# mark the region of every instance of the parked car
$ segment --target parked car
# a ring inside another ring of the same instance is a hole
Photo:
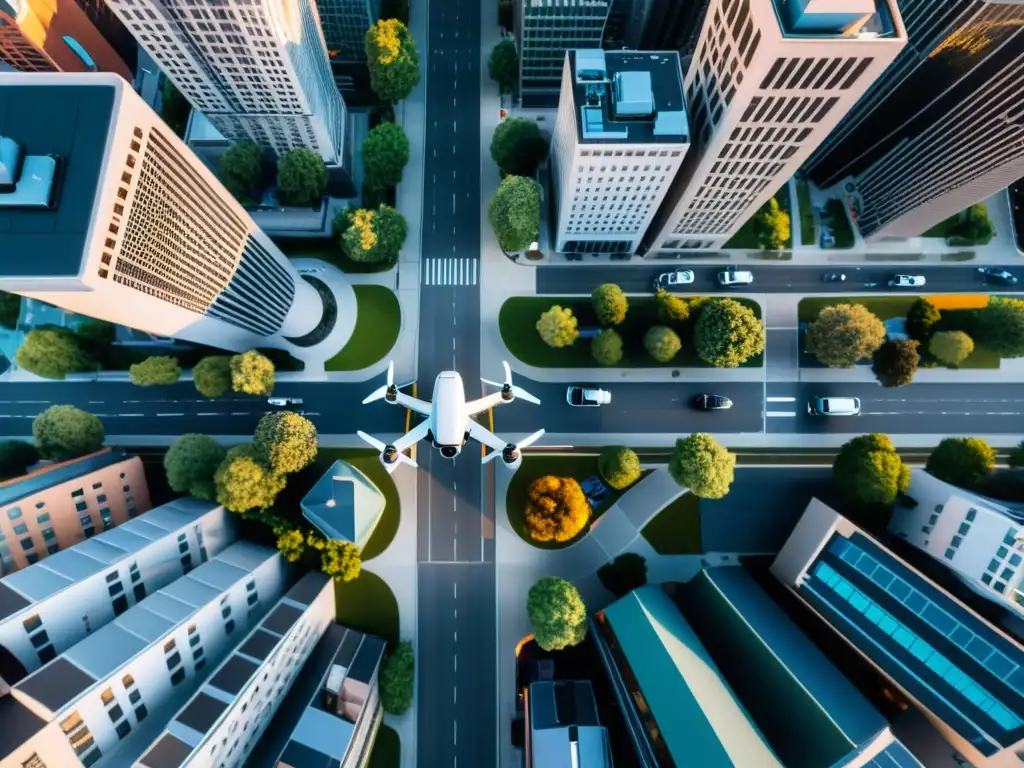
[[[1006,270],[995,267],[979,267],[978,272],[984,276],[988,281],[1008,285],[1014,285],[1018,283],[1018,278]]]
[[[609,489],[598,475],[594,475],[580,482],[581,489],[591,507],[595,507],[599,506],[601,502],[607,498],[609,494]]]
[[[848,277],[843,273],[839,273],[833,272],[831,273],[824,273],[822,280],[826,283],[841,282],[845,281]]]
[[[809,402],[807,408],[809,414],[821,416],[846,416],[859,415],[861,410],[861,403],[859,398],[837,397],[814,397]]]
[[[298,405],[303,403],[303,398],[272,397],[267,400],[269,405],[279,406]]]
[[[743,285],[747,285],[753,283],[753,276],[750,271],[738,270],[731,268],[718,273],[718,280],[721,286]]]
[[[566,396],[568,404],[572,406],[599,406],[611,403],[611,394],[607,390],[586,388],[580,386],[568,387]]]
[[[682,285],[690,284],[694,282],[694,273],[690,270],[675,270],[675,271],[663,273],[656,278],[654,282],[654,290],[663,289],[667,290]]]
[[[692,402],[694,407],[703,410],[721,410],[731,408],[733,404],[730,398],[724,396],[712,394],[702,394],[695,397]]]
[[[926,282],[926,277],[917,275],[908,275],[898,274],[893,276],[887,284],[891,287],[917,287],[924,286]]]

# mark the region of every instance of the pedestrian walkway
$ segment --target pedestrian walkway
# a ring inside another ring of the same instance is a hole
[[[478,278],[478,258],[435,258],[429,257],[422,260],[422,283],[427,286],[448,285],[476,285]]]

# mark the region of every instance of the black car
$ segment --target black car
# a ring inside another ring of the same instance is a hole
[[[693,401],[693,407],[704,410],[720,410],[732,408],[733,403],[728,397],[712,394],[702,394],[695,397]]]
[[[1007,285],[1016,285],[1019,279],[1011,273],[1003,269],[995,267],[979,267],[978,272],[991,282],[994,282]]]

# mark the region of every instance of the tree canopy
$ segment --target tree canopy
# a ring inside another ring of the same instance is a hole
[[[214,500],[216,496],[214,477],[216,471],[226,456],[226,450],[214,438],[202,434],[188,433],[177,438],[164,455],[164,466],[169,487],[174,491],[207,500]]]
[[[658,309],[658,316],[660,321],[672,327],[677,329],[690,318],[690,307],[688,302],[683,298],[659,288],[656,293],[656,301]]]
[[[974,334],[975,342],[993,350],[1002,357],[1013,358],[1024,356],[1024,300],[1012,298],[992,296],[986,306],[977,313],[977,329]]]
[[[234,198],[241,199],[254,196],[262,179],[262,154],[258,145],[251,141],[241,141],[235,143],[222,154],[218,163],[218,177]]]
[[[527,598],[527,611],[537,644],[543,650],[554,651],[577,645],[585,639],[587,631],[587,610],[579,591],[571,582],[561,578],[548,576],[540,579],[530,589]]]
[[[344,253],[353,261],[371,263],[383,263],[396,261],[408,235],[407,220],[395,209],[383,203],[376,210],[358,209],[350,211],[340,211],[334,221],[334,230],[340,234],[339,242]]]
[[[835,368],[849,368],[865,358],[870,358],[886,339],[886,330],[881,320],[861,304],[843,304],[825,306],[816,319],[807,326],[805,337],[805,349],[822,363]]]
[[[694,328],[694,342],[698,355],[704,362],[719,367],[736,367],[750,358],[759,354],[764,350],[765,340],[764,326],[750,308],[732,299],[715,299],[704,302]]]
[[[0,326],[13,330],[17,328],[20,317],[22,296],[5,291],[0,291]]]
[[[192,370],[194,384],[198,392],[207,398],[216,398],[221,396],[232,388],[231,357],[227,356],[206,356],[199,360]]]
[[[579,336],[577,321],[570,308],[554,305],[541,315],[536,325],[536,329],[544,342],[549,346],[558,348],[572,345]]]
[[[268,396],[272,394],[275,383],[275,370],[273,362],[263,354],[255,350],[249,350],[243,353],[237,354],[231,357],[229,363],[233,391],[246,394]]]
[[[133,384],[140,386],[146,386],[169,385],[177,382],[181,375],[181,368],[176,358],[169,356],[151,356],[140,362],[131,365],[129,369],[130,378]]]
[[[962,488],[971,489],[980,486],[988,477],[994,468],[996,461],[995,450],[984,440],[978,437],[958,438],[949,437],[942,440],[932,451],[926,463],[926,471],[943,481]]]
[[[494,161],[504,173],[516,176],[531,177],[548,154],[548,142],[542,135],[536,120],[528,118],[518,118],[510,117],[500,123],[495,129],[490,147],[490,153]]]
[[[539,236],[541,205],[540,185],[531,179],[522,176],[510,175],[503,179],[497,191],[490,201],[488,209],[490,223],[500,246],[506,252],[524,251]]]
[[[927,297],[918,297],[908,311],[905,328],[908,335],[923,344],[927,343],[932,333],[934,326],[941,320],[941,314],[937,307]]]
[[[597,575],[603,587],[614,596],[620,598],[643,586],[647,583],[647,568],[645,558],[638,554],[630,552],[626,552],[619,555],[612,561],[598,568]]]
[[[41,377],[53,379],[64,379],[67,374],[97,370],[98,364],[83,344],[80,338],[68,329],[56,326],[40,326],[29,331],[15,354],[15,360],[20,368]]]
[[[652,326],[645,334],[643,344],[648,353],[657,363],[669,363],[677,354],[683,345],[677,333],[672,329],[666,326]]]
[[[959,365],[973,353],[975,346],[973,339],[966,333],[962,331],[943,331],[934,333],[929,342],[929,350],[932,355],[943,363],[954,366]]]
[[[401,641],[385,659],[381,667],[379,681],[382,707],[390,715],[402,715],[408,710],[412,703],[415,675],[415,659],[411,641]]]
[[[526,531],[533,540],[544,542],[566,542],[576,537],[588,525],[591,509],[578,482],[572,478],[563,478],[547,475],[534,480],[529,486],[524,514]]]
[[[888,435],[873,433],[853,438],[843,445],[833,462],[833,474],[836,485],[844,496],[868,504],[892,505],[899,492],[906,491],[910,481],[910,468],[905,465]]]
[[[397,123],[385,121],[371,129],[363,140],[361,149],[364,172],[364,185],[372,189],[382,190],[396,185],[401,181],[404,168],[408,162],[410,147],[408,139],[402,128]]]
[[[609,486],[617,490],[624,490],[640,479],[642,472],[640,459],[635,451],[625,446],[606,446],[601,451],[598,458],[598,473]]]
[[[284,476],[275,474],[251,455],[251,448],[246,446],[247,451],[239,451],[234,456],[230,450],[214,474],[216,493],[216,500],[231,512],[242,513],[256,509],[270,507],[286,483]]]
[[[995,234],[995,229],[987,215],[987,207],[983,201],[970,206],[967,210],[963,212],[956,223],[950,228],[949,235],[954,238],[961,238],[973,245],[983,245],[988,243]]]
[[[601,365],[608,366],[617,365],[623,359],[623,340],[619,333],[611,328],[604,328],[595,336],[591,340],[591,354],[595,361]]]
[[[904,340],[887,340],[874,352],[872,369],[882,387],[901,387],[911,383],[918,368],[920,357],[918,341],[911,339]]]
[[[303,416],[290,411],[279,411],[264,415],[259,421],[255,431],[253,444],[257,458],[277,474],[286,474],[300,471],[314,461],[318,450],[318,433],[313,423]]]
[[[734,470],[736,463],[736,456],[714,439],[710,434],[696,433],[685,438],[677,439],[667,470],[680,486],[687,487],[697,497],[711,499],[719,499],[727,495],[734,478]]]
[[[69,405],[52,405],[34,419],[32,429],[35,443],[42,457],[58,461],[62,461],[79,457],[99,450],[103,445],[105,438],[104,428],[99,418],[92,414]]]
[[[779,250],[786,248],[791,238],[791,224],[790,215],[780,207],[777,199],[773,197],[769,200],[767,205],[755,215],[755,228],[757,235],[758,245],[764,250]]]
[[[23,475],[28,467],[39,461],[40,457],[38,449],[31,443],[21,440],[12,439],[0,441],[0,481],[5,481]]]
[[[625,320],[628,309],[628,300],[621,288],[615,284],[607,283],[597,287],[592,293],[591,299],[594,310],[599,322],[603,326],[618,326]]]
[[[315,151],[305,148],[297,148],[285,152],[278,161],[277,176],[277,197],[283,204],[291,206],[314,207],[324,196],[327,186],[327,169],[321,156]]]
[[[382,18],[367,30],[365,38],[365,53],[370,74],[371,88],[383,102],[395,102],[406,98],[420,81],[420,57],[415,43],[405,24],[393,18]]]
[[[519,71],[518,54],[514,42],[510,39],[504,38],[492,49],[488,63],[488,69],[489,77],[498,84],[499,92],[503,94],[510,94],[515,91],[518,83]]]
[[[312,533],[307,536],[307,545],[320,554],[320,568],[322,572],[331,577],[337,582],[347,582],[355,580],[361,572],[361,557],[359,547],[351,542],[335,540],[328,540],[318,535]]]

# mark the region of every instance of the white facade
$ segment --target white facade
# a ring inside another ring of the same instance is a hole
[[[0,693],[4,695],[13,684],[101,628],[153,592],[163,588],[232,543],[237,536],[233,518],[221,505],[189,498],[178,499],[0,580],[0,602],[5,608],[0,624],[0,645],[20,662],[22,669],[3,670]]]
[[[561,253],[635,253],[676,175],[688,148],[688,133],[678,53],[670,52],[605,51],[591,49],[566,51],[559,105],[550,155],[552,180],[557,201],[556,250]]]
[[[334,82],[314,0],[276,0],[257,4],[246,0],[224,0],[213,7],[182,0],[107,0],[108,5],[195,109],[202,111],[224,136],[236,141],[250,139],[277,156],[290,149],[307,148],[318,152],[327,164],[350,166],[345,157],[346,108]]]
[[[20,768],[34,757],[44,764],[69,768],[76,765],[130,766],[224,656],[232,650],[284,591],[287,564],[277,551],[240,541],[187,575],[154,594],[11,689],[14,701],[37,718],[23,743],[0,760],[0,768]],[[256,600],[247,605],[247,596],[256,594]]]
[[[694,144],[665,205],[645,243],[650,253],[719,248],[781,188],[903,48],[907,40],[900,12],[892,0],[842,0],[826,4],[771,1],[712,0],[684,82]]]

